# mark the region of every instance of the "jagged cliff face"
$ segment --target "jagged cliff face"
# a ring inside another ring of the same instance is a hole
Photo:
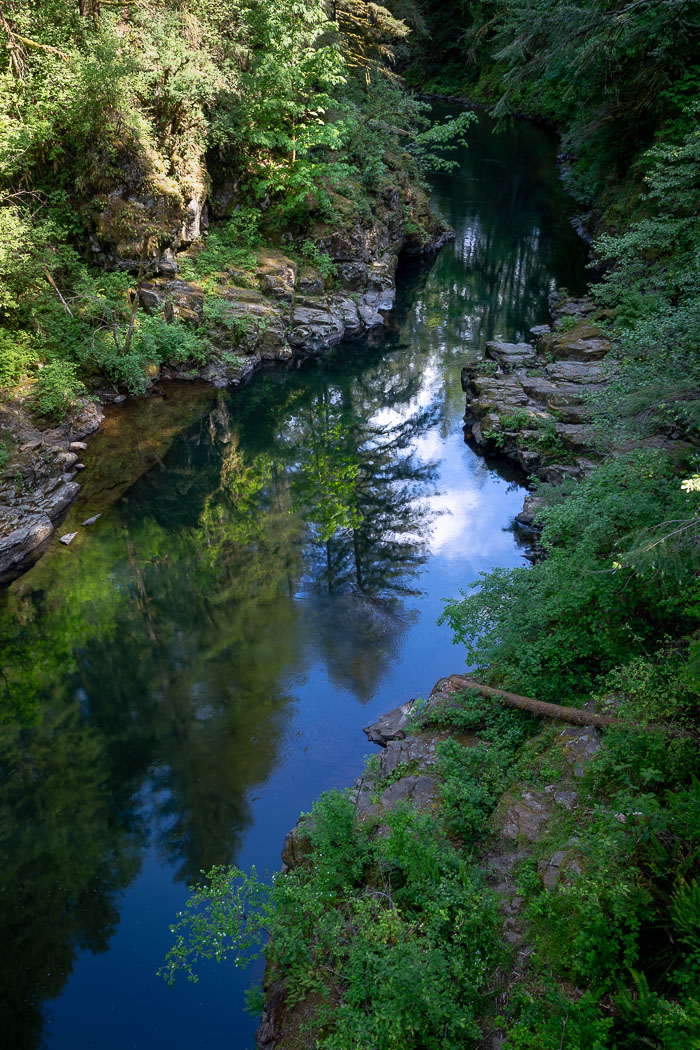
[[[208,227],[207,201],[211,180],[201,150],[194,150],[177,172],[159,150],[129,136],[126,141],[111,143],[108,132],[96,142],[86,165],[91,177],[80,210],[88,228],[92,261],[106,268],[158,274],[174,274],[177,270],[175,254],[199,239]],[[107,154],[111,154],[111,163],[107,162]]]
[[[178,180],[161,172],[154,155],[123,154],[120,176],[101,181],[83,212],[89,223],[91,252],[94,262],[108,269],[121,269],[170,277],[178,273],[177,254],[207,235],[211,218],[224,221],[242,203],[226,184],[211,190],[212,182],[202,158],[195,159],[186,178]],[[336,262],[340,284],[349,291],[362,291],[367,283],[366,267],[394,254],[394,267],[401,251],[412,256],[441,247],[448,229],[431,211],[423,190],[399,177],[380,190],[372,201],[372,213],[369,217],[345,199],[339,208],[338,223],[313,222],[307,237]],[[281,241],[292,242],[292,235],[282,236]]]

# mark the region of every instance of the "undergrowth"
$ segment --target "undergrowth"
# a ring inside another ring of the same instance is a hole
[[[265,952],[269,976],[283,977],[287,1005],[313,998],[314,1012],[308,1035],[321,1050],[404,1050],[407,1046],[454,1050],[472,1044],[479,1036],[478,1018],[489,977],[500,955],[496,903],[477,871],[467,866],[439,822],[404,805],[383,817],[384,835],[374,837],[372,824],[357,823],[348,794],[328,791],[313,808],[308,826],[312,849],[309,864],[264,883],[254,870],[247,874],[235,869],[215,869],[194,893],[172,929],[177,937],[162,973],[170,983],[183,968],[196,980],[195,966],[203,958],[235,957],[238,963]],[[259,1008],[261,999],[254,995],[252,1005]]]
[[[532,948],[529,973],[512,991],[503,1023],[509,1035],[504,1046],[518,1050],[585,1050],[594,1045],[602,1050],[641,1050],[642,1046],[665,1050],[694,1050],[700,1042],[700,784],[697,778],[697,726],[700,691],[690,672],[693,641],[667,643],[653,656],[636,657],[607,675],[598,697],[621,719],[621,727],[609,729],[579,785],[586,820],[553,829],[537,844],[536,855],[547,859],[557,849],[565,852],[564,873],[552,890],[544,889],[533,860],[521,866],[519,882]]]

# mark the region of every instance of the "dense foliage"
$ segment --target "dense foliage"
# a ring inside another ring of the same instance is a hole
[[[365,0],[346,0],[330,6],[322,0],[250,0],[138,0],[126,5],[92,2],[8,2],[0,10],[0,386],[7,387],[38,371],[40,408],[60,412],[81,392],[79,376],[107,379],[138,392],[161,361],[203,363],[211,353],[208,327],[188,329],[159,310],[148,316],[138,308],[140,282],[160,253],[186,246],[199,231],[181,232],[209,195],[220,215],[198,277],[229,264],[246,269],[245,248],[281,237],[317,262],[311,229],[321,223],[333,228],[373,214],[371,201],[389,185],[419,180],[427,165],[447,163],[435,153],[468,123],[466,115],[454,125],[431,127],[424,105],[404,93],[393,72],[393,45],[407,38],[416,14],[410,4],[397,4],[397,14]],[[112,271],[106,274],[94,268],[93,258]]]
[[[195,966],[200,958],[248,960],[250,947],[258,948],[270,933],[265,952],[271,973],[284,973],[287,1007],[307,999],[314,1003],[311,1031],[324,1033],[315,1045],[330,1050],[399,1050],[408,1046],[456,1050],[479,1035],[476,1018],[485,981],[498,956],[497,921],[493,900],[477,873],[468,869],[446,836],[431,819],[407,809],[390,814],[385,837],[371,837],[371,826],[356,823],[353,804],[346,795],[330,792],[314,807],[310,832],[311,864],[275,879],[269,888],[254,873],[217,869],[193,896],[173,929],[177,937],[163,974],[171,980],[181,968],[196,978]],[[367,891],[368,877],[376,888]]]
[[[699,516],[698,493],[684,491],[667,455],[653,449],[611,457],[585,481],[548,491],[552,504],[543,515],[542,545],[548,556],[530,569],[496,570],[483,577],[476,595],[447,602],[444,615],[457,638],[467,645],[468,658],[514,691],[556,702],[570,702],[589,693],[600,675],[647,648],[665,634],[684,635],[700,626],[696,577],[699,556],[696,528],[671,538],[681,520],[691,524]]]
[[[567,1050],[695,1047],[700,1034],[698,868],[697,728],[700,696],[698,666],[698,557],[697,453],[700,386],[698,290],[700,286],[698,83],[692,56],[698,29],[694,9],[684,3],[604,4],[514,3],[461,5],[471,64],[454,64],[444,72],[454,88],[491,100],[501,114],[518,109],[553,122],[564,134],[568,185],[586,206],[592,205],[599,233],[594,249],[605,274],[592,290],[612,342],[606,390],[595,406],[606,459],[587,479],[555,489],[541,487],[547,509],[541,512],[543,559],[529,570],[495,571],[484,577],[476,593],[447,601],[444,617],[484,675],[514,691],[563,704],[599,703],[619,716],[624,728],[609,731],[586,776],[587,823],[565,821],[539,844],[539,857],[571,856],[582,871],[552,891],[545,889],[535,863],[528,861],[520,874],[533,950],[530,974],[510,988],[502,1025],[514,1050]],[[671,742],[657,726],[675,726]]]
[[[171,983],[182,970],[194,981],[202,959],[233,957],[238,965],[246,965],[263,949],[268,965],[268,980],[283,979],[286,1007],[305,1003],[300,1035],[326,1050],[403,1050],[408,1047],[457,1050],[476,1043],[492,970],[503,957],[496,900],[478,869],[469,864],[476,844],[485,836],[486,821],[501,793],[533,756],[526,746],[536,721],[518,712],[498,710],[471,696],[460,710],[431,711],[431,720],[461,730],[478,728],[478,746],[466,750],[446,740],[438,759],[444,804],[440,817],[417,813],[410,803],[359,824],[351,796],[332,791],[323,795],[300,830],[306,860],[290,874],[274,876],[270,887],[254,872],[215,868],[193,893],[172,929],[176,939],[161,973]],[[392,783],[391,775],[377,783],[378,795]],[[392,776],[397,780],[409,770],[404,762]],[[253,994],[250,1005],[259,1009],[261,1001]],[[368,771],[376,770],[376,759],[369,759]]]
[[[446,5],[428,0],[422,6],[433,34],[420,47],[408,76],[436,90],[449,91],[495,104],[499,114],[522,112],[551,121],[564,135],[565,148],[575,164],[569,184],[590,203],[600,204],[607,191],[620,206],[620,185],[641,151],[651,145],[660,128],[682,122],[682,113],[698,94],[696,58],[699,27],[696,7],[682,0],[653,0],[647,4],[590,0],[574,5],[555,0],[454,0]],[[454,32],[455,21],[463,31]]]
[[[0,13],[0,384],[8,389],[30,374],[41,411],[61,414],[94,374],[139,390],[159,362],[204,362],[211,326],[231,323],[212,301],[198,329],[139,310],[139,281],[190,203],[216,191],[224,218],[182,270],[205,283],[226,263],[245,271],[257,246],[287,236],[298,253],[331,278],[334,264],[314,243],[313,229],[371,213],[375,193],[399,177],[419,179],[454,129],[430,127],[421,104],[401,91],[397,72],[420,89],[456,92],[490,104],[504,117],[518,112],[546,120],[561,130],[568,186],[591,215],[603,277],[594,290],[613,344],[607,388],[595,409],[611,454],[586,480],[544,492],[543,559],[531,569],[490,572],[474,594],[448,600],[444,617],[484,676],[515,691],[566,704],[598,703],[619,716],[584,779],[582,827],[563,821],[541,844],[542,859],[574,842],[580,870],[549,893],[532,859],[519,872],[533,952],[528,975],[508,989],[501,1023],[513,1050],[692,1050],[700,1032],[700,803],[696,778],[700,647],[698,427],[700,419],[700,272],[697,8],[683,0],[584,0],[576,6],[557,0],[396,0],[388,8],[360,0],[137,0],[123,5],[95,0],[1,0]],[[445,712],[445,728],[481,736],[472,749],[447,740],[437,756],[443,806],[429,817],[397,809],[380,836],[354,822],[348,798],[330,793],[313,810],[308,864],[266,886],[254,875],[216,870],[179,921],[169,971],[250,948],[272,933],[266,949],[272,973],[285,976],[289,1002],[312,1001],[320,1046],[333,1050],[474,1046],[501,955],[495,905],[473,863],[501,797],[517,780],[538,781],[534,725],[520,715],[497,716],[469,697],[459,716]],[[335,540],[364,533],[367,544],[393,541],[369,512],[374,461],[358,454],[360,427],[328,414],[320,430],[310,429],[280,506],[303,498],[331,576],[368,570]],[[235,509],[267,491],[267,464],[244,470],[233,448],[223,490],[206,507],[209,536]],[[120,246],[130,272],[106,272],[93,266],[90,237]],[[229,538],[211,546],[212,575],[230,553]],[[242,527],[238,545],[250,559],[251,538]],[[126,197],[153,201],[146,210]]]
[[[700,838],[700,800],[696,775],[697,761],[698,680],[686,645],[668,641],[661,649],[616,668],[602,682],[598,699],[620,716],[622,727],[609,731],[583,782],[587,822],[564,820],[538,844],[538,856],[547,857],[558,850],[579,864],[581,874],[560,883],[555,892],[544,890],[534,860],[527,861],[519,872],[519,889],[525,899],[533,951],[530,977],[513,990],[507,1011],[508,1045],[521,1050],[583,1050],[590,1047],[632,1050],[646,1045],[664,1050],[690,1050],[697,1045],[700,1023],[698,932],[700,928],[698,849]],[[671,739],[657,728],[664,721],[676,728]]]

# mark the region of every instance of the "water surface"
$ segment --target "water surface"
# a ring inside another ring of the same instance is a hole
[[[85,486],[65,528],[101,509],[100,521],[66,549],[56,543],[31,571],[7,590],[0,606],[2,645],[0,768],[1,913],[0,1041],[16,1050],[48,1046],[53,1050],[253,1047],[254,1022],[243,1013],[241,998],[249,977],[225,966],[208,968],[196,987],[184,981],[171,991],[154,975],[169,945],[168,925],[186,898],[186,884],[215,863],[277,869],[283,835],[323,789],[351,783],[369,749],[360,728],[411,696],[427,694],[438,677],[463,668],[463,656],[437,621],[442,601],[492,567],[523,565],[524,542],[512,524],[524,498],[519,479],[487,463],[463,442],[460,367],[496,335],[518,340],[547,316],[547,296],[554,287],[583,288],[583,250],[568,222],[568,204],[558,184],[551,137],[526,124],[495,134],[483,117],[455,173],[434,178],[435,203],[458,233],[436,260],[405,266],[392,327],[370,339],[342,345],[320,365],[258,375],[243,391],[227,394],[202,387],[166,388],[164,398],[129,405],[113,414],[86,454]]]

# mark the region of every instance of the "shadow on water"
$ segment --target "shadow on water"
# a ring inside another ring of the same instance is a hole
[[[251,1047],[253,1022],[241,1014],[243,978],[223,969],[173,996],[154,975],[168,945],[168,924],[200,870],[236,861],[275,868],[283,833],[321,790],[357,776],[365,748],[359,726],[454,668],[462,658],[435,624],[441,599],[494,565],[520,566],[525,543],[509,530],[522,498],[517,479],[486,463],[462,442],[459,367],[495,334],[518,339],[546,316],[547,295],[558,283],[581,289],[584,254],[569,225],[553,162],[553,142],[540,130],[524,126],[494,135],[482,119],[456,174],[434,179],[435,203],[456,229],[456,240],[434,260],[404,266],[392,325],[369,340],[342,345],[315,368],[259,375],[239,394],[167,388],[152,414],[135,408],[114,417],[90,447],[103,451],[70,521],[102,509],[102,518],[67,549],[55,545],[0,601],[0,758],[1,912],[0,1032],[15,1050],[39,1047],[198,1047],[225,1039],[236,1050]]]

